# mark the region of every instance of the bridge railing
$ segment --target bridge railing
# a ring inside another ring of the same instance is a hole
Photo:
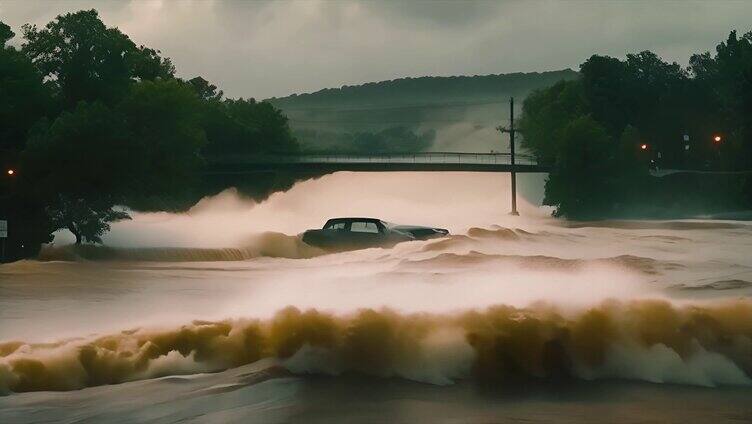
[[[408,163],[431,164],[492,164],[507,165],[511,164],[511,155],[507,153],[470,153],[448,152],[422,152],[420,153],[388,154],[359,155],[355,154],[317,154],[295,155],[231,156],[214,157],[211,161],[215,163],[242,163],[265,164],[280,164],[303,163],[315,164],[358,163]],[[515,163],[521,165],[537,165],[537,161],[533,156],[524,154],[515,154]]]

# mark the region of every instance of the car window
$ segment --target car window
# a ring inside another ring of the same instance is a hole
[[[377,226],[374,222],[355,221],[351,223],[351,232],[376,233],[380,232]]]
[[[345,229],[346,222],[337,222],[337,223],[333,223],[328,225],[326,228],[329,229],[337,230],[341,230]]]

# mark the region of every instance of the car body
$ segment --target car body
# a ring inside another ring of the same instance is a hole
[[[321,229],[315,229],[304,231],[302,239],[305,243],[328,250],[348,250],[372,247],[390,247],[403,241],[422,240],[445,236],[449,233],[446,229],[422,226],[394,224],[374,218],[351,217],[329,219]]]

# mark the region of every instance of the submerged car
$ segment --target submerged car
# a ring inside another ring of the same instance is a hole
[[[406,225],[399,225],[373,218],[366,218],[351,217],[347,218],[337,218],[329,219],[321,229],[308,230],[303,233],[302,240],[307,244],[329,250],[347,250],[374,247],[390,247],[403,241],[422,240],[446,236],[450,233],[445,229],[422,226]]]

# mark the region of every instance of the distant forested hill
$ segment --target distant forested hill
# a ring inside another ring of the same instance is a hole
[[[355,153],[434,150],[469,151],[505,150],[501,137],[494,129],[498,124],[505,124],[508,117],[508,98],[513,95],[521,103],[525,96],[533,90],[550,86],[559,81],[577,78],[578,72],[568,69],[559,71],[472,76],[406,78],[338,88],[330,88],[311,93],[268,99],[274,105],[283,110],[290,119],[290,124],[303,149],[307,151]]]

